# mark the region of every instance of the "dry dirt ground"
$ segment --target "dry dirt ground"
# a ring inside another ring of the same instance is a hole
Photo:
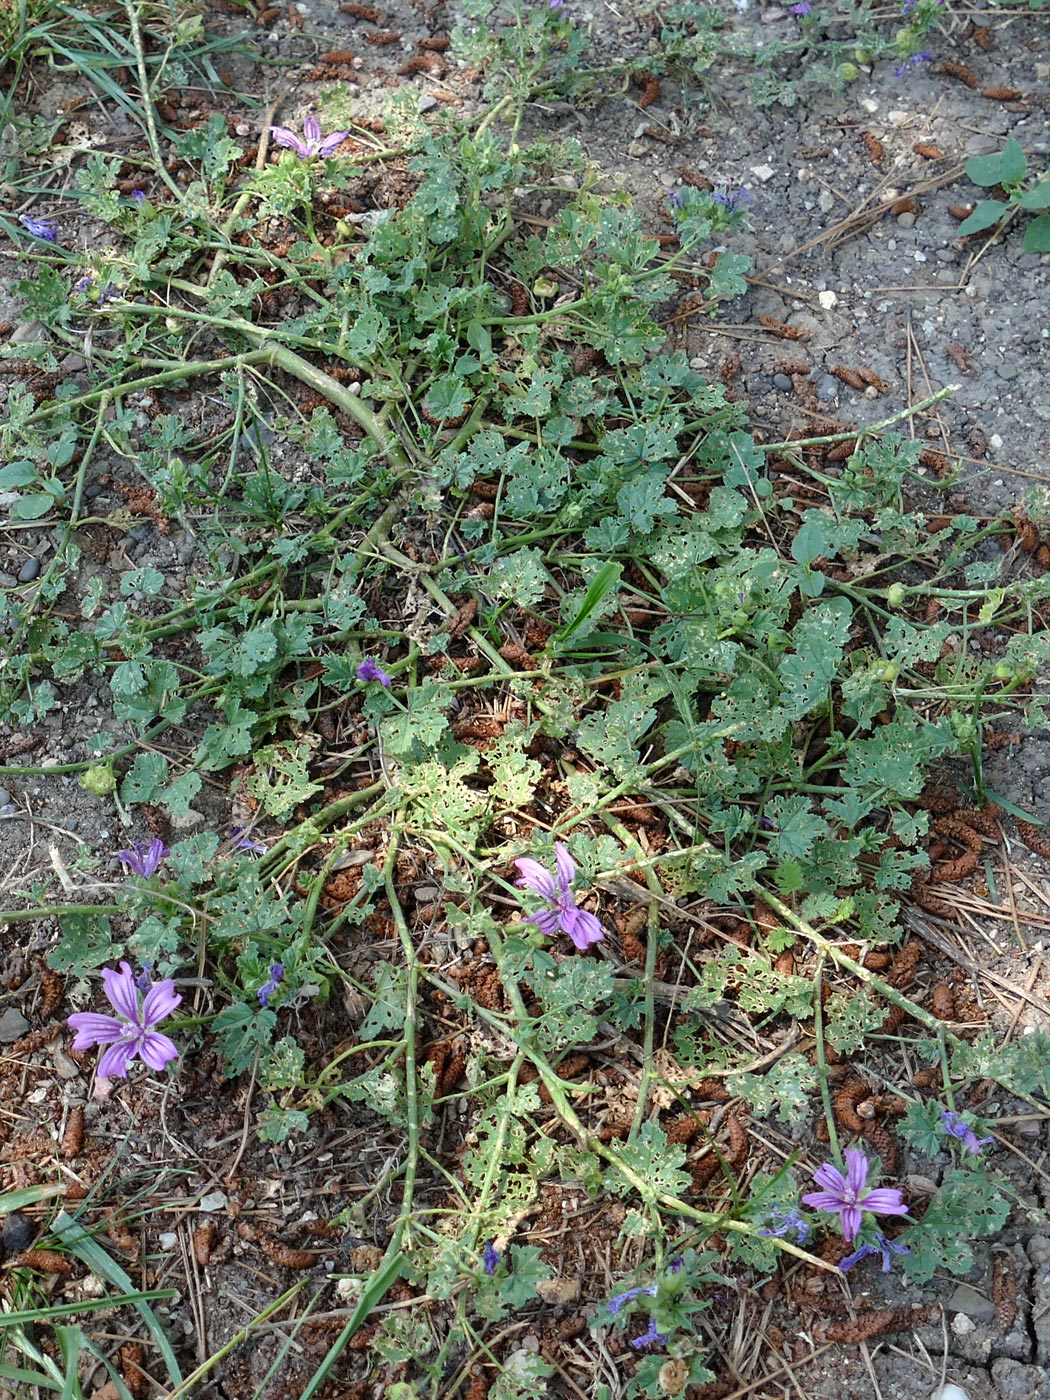
[[[995,240],[960,241],[949,206],[976,198],[961,165],[1013,135],[1039,168],[1050,158],[1050,32],[1043,12],[948,9],[930,41],[933,63],[896,76],[892,62],[863,73],[840,94],[800,86],[794,105],[754,106],[745,62],[717,64],[699,80],[672,73],[644,108],[639,84],[615,85],[589,105],[539,107],[528,117],[534,131],[577,139],[602,175],[601,191],[629,190],[661,231],[668,194],[696,178],[751,192],[751,229],[735,244],[754,258],[749,291],[713,319],[672,318],[668,328],[710,378],[721,378],[753,405],[755,424],[771,438],[832,418],[845,428],[880,420],[950,383],[958,390],[913,429],[963,466],[944,509],[990,519],[1015,506],[1044,519],[1050,400],[1045,387],[1050,315],[1050,258],[1022,252],[1017,227]],[[318,1314],[271,1377],[288,1319],[258,1329],[211,1372],[196,1394],[228,1400],[296,1400],[342,1321],[329,1273],[367,1273],[398,1214],[398,1187],[383,1190],[393,1151],[363,1106],[334,1107],[312,1118],[310,1132],[277,1149],[252,1139],[253,1083],[221,1080],[208,1053],[188,1055],[177,1083],[138,1077],[101,1101],[92,1094],[91,1059],[72,1060],[61,1020],[73,1007],[64,988],[57,1004],[41,967],[56,928],[10,923],[2,937],[4,1178],[9,1187],[61,1179],[75,1196],[96,1192],[111,1222],[105,1242],[142,1286],[176,1287],[178,1299],[158,1309],[187,1371],[221,1347],[307,1268]],[[850,1280],[858,1304],[931,1307],[921,1325],[855,1342],[812,1345],[802,1318],[820,1314],[784,1311],[784,1298],[733,1295],[706,1318],[723,1397],[922,1400],[947,1377],[975,1400],[1050,1398],[1050,1247],[1046,1121],[1009,1102],[981,1108],[1006,1124],[989,1155],[1018,1193],[1014,1215],[999,1241],[981,1248],[972,1277],[908,1290],[874,1272]],[[278,103],[274,119],[295,127],[319,88],[304,76],[324,50],[349,48],[359,55],[355,110],[377,114],[392,90],[411,82],[422,99],[475,97],[468,75],[396,74],[418,40],[445,32],[459,18],[451,7],[384,4],[384,27],[400,36],[390,50],[360,43],[365,25],[324,0],[311,0],[254,25],[215,12],[214,24],[245,28],[263,58],[290,63],[279,80],[266,64],[237,59],[237,86]],[[953,976],[998,1028],[1047,1030],[1049,897],[1045,862],[1016,843],[994,850],[983,890],[963,897],[948,940],[956,961],[931,955],[924,977]],[[86,794],[72,776],[0,776],[0,869],[20,892],[84,846],[121,878],[111,853],[128,837],[112,804]],[[89,758],[99,733],[122,739],[104,684],[81,686],[63,708],[33,727],[29,756],[19,760],[14,728],[0,729],[0,757],[46,768]],[[602,1298],[600,1277],[584,1278],[586,1306],[556,1305],[523,1316],[516,1341],[541,1347],[562,1366],[548,1393],[579,1396],[572,1349],[593,1346],[575,1324]],[[633,62],[653,53],[655,8],[570,1],[575,22],[592,30],[599,60]],[[547,1248],[567,1275],[583,1260],[573,1243],[595,1224],[585,1195],[552,1187],[518,1238]],[[1036,734],[994,761],[989,784],[1026,809],[1050,817],[1050,745]],[[159,533],[147,519],[93,563],[100,572],[146,563],[173,573],[192,562],[192,542]],[[322,1393],[327,1397],[389,1394],[398,1368],[370,1368],[365,1332]],[[785,8],[728,9],[732,29],[758,46],[797,23]],[[31,558],[47,559],[46,531],[0,534],[0,570],[11,587]],[[349,1030],[341,1008],[304,1008],[296,1029],[306,1047],[335,1042]],[[30,99],[45,116],[79,95],[73,74],[33,85]],[[186,828],[229,823],[228,795],[219,784],[204,789]],[[433,1150],[450,1162],[455,1155],[456,1108],[448,1105]],[[326,1231],[323,1221],[368,1198],[352,1229]],[[19,323],[9,263],[2,319]],[[112,1322],[103,1344],[115,1349],[126,1338],[126,1317]],[[877,392],[834,372],[872,370]],[[973,70],[973,87],[944,70],[947,62]],[[65,1135],[81,1111],[86,1125],[82,1144]],[[900,1177],[921,1190],[904,1160]]]

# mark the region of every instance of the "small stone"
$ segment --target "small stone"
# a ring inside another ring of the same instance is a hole
[[[988,1321],[993,1317],[995,1309],[993,1302],[971,1286],[959,1283],[946,1305],[950,1312],[963,1315],[981,1321]]]
[[[17,579],[12,575],[4,571],[0,571],[0,587],[9,588],[17,586]]]
[[[757,166],[750,167],[752,173],[762,182],[766,182],[774,176],[775,172],[773,168],[768,165],[765,164]]]
[[[964,1313],[958,1313],[951,1319],[951,1329],[954,1334],[959,1337],[965,1336],[976,1330],[976,1323]]]
[[[158,1235],[158,1242],[162,1250],[169,1252],[173,1250],[177,1247],[179,1238],[177,1232],[160,1232]]]
[[[871,115],[878,111],[879,107],[878,101],[870,97],[862,97],[859,103],[860,107],[867,113]]]
[[[7,805],[11,802],[11,794],[6,788],[0,787],[0,807]]]
[[[827,290],[818,293],[818,301],[821,307],[825,310],[832,310],[838,303],[838,297],[833,291]]]
[[[38,1228],[31,1219],[20,1211],[14,1211],[6,1216],[0,1229],[0,1253],[4,1256],[21,1253],[29,1247],[38,1232]]]
[[[192,808],[187,808],[186,812],[178,816],[171,815],[170,824],[173,829],[181,831],[191,830],[205,823],[206,819],[204,814]]]
[[[946,1383],[935,1390],[930,1397],[930,1400],[970,1400],[969,1394],[961,1387],[953,1383]]]
[[[640,158],[648,153],[648,147],[646,143],[640,140],[634,140],[628,146],[627,151],[628,155],[634,158]]]
[[[10,1007],[0,1013],[0,1044],[10,1044],[21,1038],[29,1030],[29,1022],[17,1009]]]
[[[198,1208],[203,1212],[212,1213],[224,1210],[228,1204],[228,1196],[220,1190],[209,1193],[201,1198]]]
[[[896,222],[899,227],[906,229],[914,227],[917,217],[914,212],[906,211],[899,214],[896,218]]]
[[[819,208],[824,212],[830,212],[835,206],[835,199],[829,190],[822,190],[817,201]]]
[[[36,579],[40,570],[40,560],[35,556],[32,555],[27,558],[19,572],[17,579],[18,583],[23,584],[29,583]]]
[[[19,816],[19,809],[14,803],[7,803],[0,807],[0,818]]]
[[[418,111],[421,115],[433,109],[439,105],[438,100],[433,96],[429,94],[422,94],[418,100]]]
[[[773,376],[773,383],[775,387],[784,392],[788,392],[793,388],[792,383],[789,377],[782,373],[778,373]]]
[[[823,375],[817,383],[817,393],[818,397],[825,401],[831,402],[838,396],[839,388],[839,381],[830,375]]]

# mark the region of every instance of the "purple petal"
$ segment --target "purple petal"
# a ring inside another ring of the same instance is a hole
[[[860,1199],[858,1203],[860,1207],[875,1214],[884,1215],[902,1215],[907,1214],[908,1208],[904,1203],[901,1191],[895,1188],[878,1188],[870,1191]]]
[[[558,936],[562,928],[562,922],[560,914],[554,910],[542,910],[528,916],[523,922],[533,922],[545,937],[553,939]]]
[[[128,1021],[137,1023],[139,1013],[138,996],[133,975],[129,963],[121,960],[119,973],[109,969],[103,969],[101,974],[107,999],[117,1012]]]
[[[852,1242],[860,1230],[862,1219],[860,1207],[840,1204],[839,1210],[844,1238],[847,1243]]]
[[[156,1071],[163,1070],[168,1062],[178,1057],[180,1052],[172,1040],[161,1032],[151,1031],[140,1038],[136,1048],[139,1056],[148,1067]]]
[[[165,979],[151,988],[144,1000],[139,1023],[148,1028],[167,1018],[182,1003],[182,995],[175,993],[172,979]]]
[[[88,1050],[99,1044],[107,1044],[119,1039],[125,1034],[126,1024],[114,1017],[97,1013],[85,1012],[69,1015],[67,1023],[77,1033],[72,1048],[77,1051]]]
[[[847,1165],[846,1185],[851,1195],[855,1198],[860,1197],[866,1187],[870,1165],[864,1153],[856,1149],[847,1149],[844,1155]]]
[[[337,149],[350,134],[348,131],[339,131],[330,134],[322,140],[318,148],[318,154],[322,156],[327,156]]]
[[[837,1213],[843,1206],[842,1192],[838,1191],[821,1191],[804,1194],[801,1198],[802,1202],[813,1209],[829,1213]]]
[[[306,143],[313,149],[321,139],[322,129],[319,121],[312,113],[305,118],[303,125],[303,132]]]
[[[275,143],[281,146],[295,151],[302,159],[309,155],[308,149],[294,132],[284,127],[272,126],[269,131]]]
[[[566,845],[558,841],[555,846],[556,858],[557,876],[562,889],[567,890],[575,877],[576,871],[576,866]]]
[[[522,857],[513,861],[522,878],[516,883],[519,888],[527,888],[547,899],[554,900],[557,893],[554,879],[549,871],[536,860],[528,857]]]
[[[129,1066],[135,1054],[135,1044],[133,1040],[124,1039],[112,1045],[105,1051],[98,1062],[97,1075],[101,1078],[127,1078]]]
[[[562,911],[561,922],[563,928],[579,951],[584,951],[591,945],[603,939],[604,933],[599,920],[591,913],[574,907]]]
[[[813,1177],[815,1184],[823,1188],[828,1192],[833,1192],[839,1200],[848,1189],[847,1180],[833,1164],[824,1163],[814,1172]]]

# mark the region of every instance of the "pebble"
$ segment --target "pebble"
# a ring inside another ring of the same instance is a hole
[[[782,373],[778,373],[773,376],[773,383],[775,387],[784,392],[789,392],[793,386],[790,378],[786,375]]]
[[[29,1021],[12,1006],[0,1013],[0,1044],[10,1044],[16,1041],[29,1030]]]
[[[17,582],[21,584],[29,583],[36,579],[40,570],[40,561],[36,556],[32,555],[27,558],[19,572],[17,578]]]
[[[10,803],[11,803],[11,794],[6,788],[0,787],[0,808]]]
[[[438,99],[428,94],[420,95],[418,102],[418,110],[421,114],[431,110],[439,105]]]
[[[7,803],[0,807],[0,818],[12,817],[20,815],[18,807],[13,803]]]
[[[995,1309],[994,1303],[968,1284],[959,1284],[945,1306],[950,1312],[964,1314],[968,1317],[987,1322],[993,1317]]]
[[[839,390],[839,381],[834,377],[830,375],[823,375],[818,382],[816,390],[818,397],[825,401],[832,401],[837,397]]]
[[[0,587],[7,588],[16,587],[18,580],[12,575],[4,571],[0,571]]]
[[[913,228],[916,222],[917,216],[914,212],[904,211],[896,217],[896,222],[899,227],[906,229]]]

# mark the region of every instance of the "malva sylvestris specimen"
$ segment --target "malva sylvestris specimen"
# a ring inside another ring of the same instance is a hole
[[[102,1043],[107,1046],[98,1063],[97,1072],[100,1078],[122,1078],[127,1076],[132,1061],[138,1056],[151,1070],[160,1071],[180,1053],[173,1040],[154,1028],[181,1004],[182,996],[175,993],[172,979],[164,979],[154,985],[145,980],[145,994],[141,996],[130,966],[126,961],[121,961],[119,972],[109,969],[102,970],[105,995],[118,1015],[84,1012],[71,1015],[67,1022],[76,1033],[73,1049],[82,1052]]]
[[[814,1174],[814,1183],[823,1189],[802,1196],[802,1202],[814,1209],[831,1214],[839,1213],[844,1240],[853,1242],[860,1229],[863,1211],[878,1215],[903,1215],[908,1212],[901,1193],[897,1188],[868,1188],[867,1181],[871,1165],[863,1153],[856,1149],[847,1149],[844,1155],[848,1167],[845,1176],[831,1163],[822,1164]]]
[[[581,952],[605,936],[599,920],[592,914],[578,908],[570,887],[576,873],[576,866],[566,846],[559,841],[555,846],[556,870],[553,874],[537,860],[526,856],[513,861],[522,877],[516,883],[518,888],[526,888],[541,896],[549,907],[527,916],[526,921],[535,923],[545,937],[553,938],[563,931]]]
[[[349,135],[349,131],[338,131],[323,137],[321,125],[317,118],[311,114],[304,119],[302,140],[292,130],[279,126],[270,126],[270,132],[275,143],[293,151],[301,159],[305,160],[317,156],[328,157]]]

